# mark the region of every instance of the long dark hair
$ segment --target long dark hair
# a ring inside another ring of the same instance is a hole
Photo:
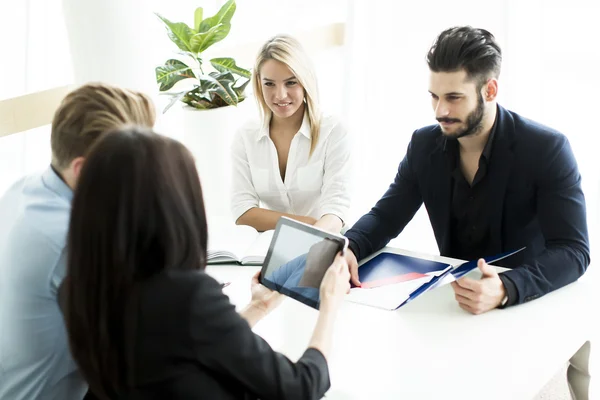
[[[93,393],[100,398],[116,397],[133,384],[133,338],[136,324],[138,286],[143,281],[167,269],[202,270],[206,264],[207,226],[200,182],[191,153],[179,142],[140,128],[130,128],[105,134],[92,148],[83,166],[73,200],[68,239],[68,254],[67,276],[64,282],[65,316],[71,352]]]

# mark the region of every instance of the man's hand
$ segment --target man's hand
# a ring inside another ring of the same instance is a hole
[[[345,253],[345,257],[350,273],[351,281],[354,285],[359,286],[361,285],[358,275],[358,264],[357,259],[353,252],[350,248],[347,248]]]
[[[478,267],[482,273],[482,278],[478,280],[467,278],[463,278],[451,283],[455,293],[455,297],[459,304],[459,306],[465,310],[477,315],[486,312],[499,306],[506,294],[504,286],[495,269],[486,263],[483,259],[478,259]]]

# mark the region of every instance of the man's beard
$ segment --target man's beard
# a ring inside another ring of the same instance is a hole
[[[446,133],[442,130],[444,136],[456,139],[468,136],[476,135],[482,131],[483,125],[482,123],[484,115],[484,103],[483,96],[480,94],[478,98],[478,102],[477,106],[467,117],[466,124],[467,126],[462,130],[457,131],[453,133]],[[439,118],[437,122],[452,121],[461,122],[460,120],[447,118]]]

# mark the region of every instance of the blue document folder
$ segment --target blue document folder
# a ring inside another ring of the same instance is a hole
[[[382,252],[364,264],[359,269],[359,278],[361,282],[361,288],[354,287],[346,297],[348,301],[359,303],[389,310],[398,309],[421,295],[441,285],[460,278],[477,268],[478,259],[454,265],[386,252]],[[519,252],[524,248],[487,257],[481,257],[488,263],[493,263]]]
[[[382,252],[359,267],[359,279],[363,287],[370,288],[381,286],[387,284],[397,283],[422,277],[429,273],[446,270],[448,264],[415,257],[387,252]]]
[[[410,295],[406,300],[397,307],[398,308],[406,304],[415,298],[432,289],[438,286],[445,277],[449,274],[453,275],[454,279],[458,279],[465,275],[469,272],[477,268],[478,260],[469,261],[454,267],[450,266],[441,273],[435,276],[430,280],[422,285],[413,292]],[[519,252],[526,247],[517,250],[499,254],[497,255],[486,257],[482,257],[487,264],[492,263],[503,259]]]

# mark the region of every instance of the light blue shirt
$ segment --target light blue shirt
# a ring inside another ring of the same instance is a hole
[[[39,399],[82,399],[88,388],[69,353],[68,342],[64,321],[57,302],[57,290],[65,275],[66,265],[66,242],[73,192],[50,167],[44,173],[26,177],[14,184],[0,199],[0,399],[22,400]]]

